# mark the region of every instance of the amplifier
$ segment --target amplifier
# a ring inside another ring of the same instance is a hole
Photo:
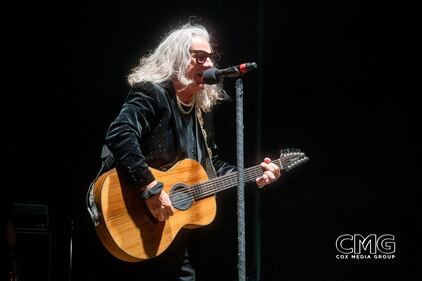
[[[14,221],[17,232],[24,231],[30,231],[41,232],[49,230],[49,218],[48,207],[47,205],[39,204],[13,203],[13,209]]]

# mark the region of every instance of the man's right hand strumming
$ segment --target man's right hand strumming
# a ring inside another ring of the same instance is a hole
[[[165,221],[163,220],[170,218],[168,217],[174,214],[174,212],[173,207],[170,200],[169,195],[163,190],[161,190],[161,192],[147,199],[145,199],[145,202],[149,210],[154,217],[159,221]],[[151,189],[158,184],[155,180],[154,181],[147,185],[145,190],[149,190]]]

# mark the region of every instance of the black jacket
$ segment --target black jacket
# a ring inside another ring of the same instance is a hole
[[[130,180],[135,186],[140,187],[153,181],[154,177],[148,167],[164,170],[171,168],[176,162],[189,157],[199,161],[206,170],[209,177],[220,176],[235,170],[235,167],[219,160],[217,156],[211,157],[211,151],[208,147],[216,147],[212,140],[206,143],[206,134],[201,125],[194,110],[192,112],[193,123],[192,130],[186,130],[185,124],[182,119],[187,117],[181,114],[177,106],[175,92],[171,83],[166,87],[150,83],[138,84],[131,88],[126,100],[120,112],[115,120],[110,126],[106,138],[105,144],[112,153],[115,163],[120,170],[127,175]],[[188,139],[197,142],[193,146],[189,144]],[[192,146],[196,151],[192,154]]]

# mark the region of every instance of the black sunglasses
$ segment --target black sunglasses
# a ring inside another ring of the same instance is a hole
[[[215,55],[214,53],[209,53],[205,51],[201,50],[190,50],[190,54],[191,53],[195,54],[194,58],[195,58],[197,63],[200,64],[204,64],[208,57],[212,60],[210,61],[214,61]]]

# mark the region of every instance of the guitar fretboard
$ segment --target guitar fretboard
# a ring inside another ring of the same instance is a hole
[[[237,186],[238,175],[237,171],[223,176],[212,179],[206,182],[193,185],[191,189],[191,194],[196,202],[201,199],[217,193],[224,190]],[[261,165],[254,166],[244,169],[244,182],[248,183],[249,182],[255,181],[255,179],[261,176],[263,172]],[[281,158],[278,159],[271,162],[275,164],[283,171],[283,162]]]

